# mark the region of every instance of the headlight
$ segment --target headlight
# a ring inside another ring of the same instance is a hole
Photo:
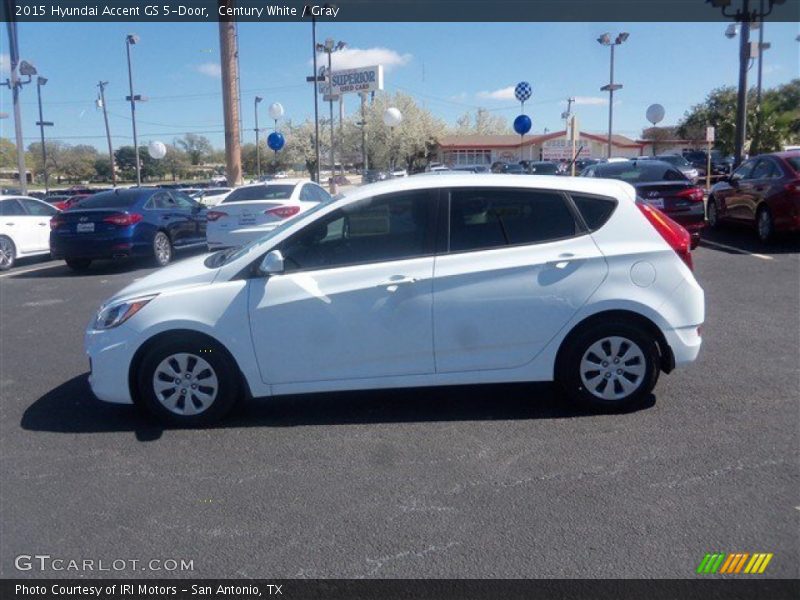
[[[158,294],[156,294],[114,303],[101,308],[94,321],[93,329],[98,330],[103,330],[113,328],[119,326],[133,316],[153,299]]]

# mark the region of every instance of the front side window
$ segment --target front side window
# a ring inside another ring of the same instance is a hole
[[[450,221],[450,252],[459,252],[525,244],[539,243],[574,236],[579,232],[574,217],[563,196],[557,192],[488,188],[484,189],[454,189],[451,194]]]
[[[27,214],[19,202],[15,199],[7,199],[0,202],[0,216],[26,216]]]
[[[318,269],[385,261],[399,260],[421,256],[432,253],[432,248],[435,208],[435,193],[425,190],[393,194],[362,200],[331,213],[305,228],[281,244],[287,271]]]
[[[186,210],[190,210],[194,208],[197,204],[189,196],[182,192],[176,191],[172,191],[171,195],[174,201],[178,208]]]
[[[748,179],[752,171],[756,161],[753,159],[749,159],[751,160],[746,161],[739,167],[734,171],[731,177],[733,179]]]
[[[764,179],[769,178],[774,176],[774,167],[771,161],[767,159],[761,159],[758,163],[753,170],[749,178],[752,179]]]

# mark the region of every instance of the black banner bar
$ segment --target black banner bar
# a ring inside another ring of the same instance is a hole
[[[359,600],[363,599],[400,600],[478,600],[528,600],[536,598],[565,599],[591,598],[597,600],[672,600],[676,599],[733,600],[767,599],[772,600],[796,600],[800,595],[800,581],[741,577],[681,580],[361,580],[97,580],[86,579],[64,580],[0,580],[0,598],[7,600],[35,599],[40,600],[177,600],[200,599],[206,600],[272,598],[292,600]]]
[[[345,0],[330,3],[290,0],[236,0],[233,14],[221,14],[217,0],[9,0],[10,8],[16,21],[25,22],[209,22],[232,17],[241,22],[296,22],[314,17],[321,21],[372,22],[678,22],[729,21],[722,11],[704,0]],[[768,20],[793,22],[800,20],[800,0],[786,0],[774,4]],[[742,4],[741,0],[733,0],[726,11],[735,12]],[[8,20],[4,1],[0,20]],[[767,7],[773,4],[771,0],[763,0]]]

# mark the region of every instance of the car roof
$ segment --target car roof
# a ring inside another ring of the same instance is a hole
[[[314,183],[310,179],[304,178],[284,178],[286,179],[274,180],[268,180],[240,186],[232,189],[239,189],[252,187],[276,185],[295,185],[303,183]]]
[[[570,178],[554,175],[542,175],[534,177],[524,174],[467,173],[451,171],[426,177],[417,176],[393,179],[367,184],[347,191],[342,196],[348,200],[395,192],[453,187],[490,187],[527,188],[541,190],[553,190],[611,196],[618,197],[623,190],[628,195],[633,188],[627,183],[618,180],[597,178]]]
[[[33,200],[40,202],[44,202],[42,200],[32,197],[20,194],[0,194],[0,200],[12,199],[16,199],[23,198]]]
[[[789,150],[787,151],[782,151],[768,154],[770,155],[779,157],[784,159],[789,158],[800,157],[800,150]]]

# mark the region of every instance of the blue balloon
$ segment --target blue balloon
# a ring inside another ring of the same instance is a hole
[[[529,116],[522,114],[515,118],[513,125],[515,131],[520,135],[525,135],[531,130],[532,126],[532,122]]]
[[[280,151],[284,147],[285,143],[284,137],[281,133],[277,132],[273,132],[268,135],[267,142],[269,148],[275,151]]]

